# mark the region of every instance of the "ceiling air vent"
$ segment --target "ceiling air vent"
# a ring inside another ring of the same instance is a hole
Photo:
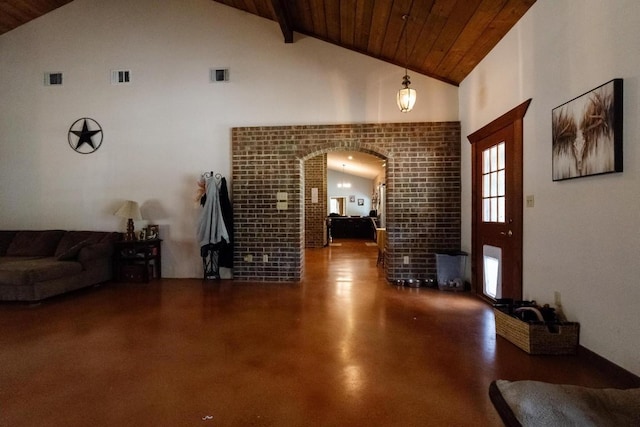
[[[129,70],[113,70],[111,73],[111,80],[112,84],[127,84],[131,82],[131,71]]]
[[[46,72],[44,75],[44,84],[45,86],[49,86],[62,85],[63,78],[63,74],[60,72]]]
[[[225,82],[229,81],[229,69],[227,68],[218,68],[216,69],[210,69],[210,81],[213,83],[221,82]]]

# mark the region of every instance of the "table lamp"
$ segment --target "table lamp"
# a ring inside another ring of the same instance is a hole
[[[125,201],[121,207],[115,212],[115,215],[124,218],[128,218],[127,225],[127,231],[125,235],[124,240],[136,240],[136,236],[134,232],[134,220],[141,220],[142,218],[139,207],[137,202],[133,201]]]

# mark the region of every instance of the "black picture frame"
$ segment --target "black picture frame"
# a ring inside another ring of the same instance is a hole
[[[357,198],[357,202],[358,206],[364,206],[364,199],[359,198],[358,200]]]
[[[623,172],[623,79],[614,79],[552,109],[552,180],[558,181],[602,174]]]
[[[159,226],[157,225],[148,225],[146,235],[146,239],[150,240],[153,239],[158,239],[159,237]]]

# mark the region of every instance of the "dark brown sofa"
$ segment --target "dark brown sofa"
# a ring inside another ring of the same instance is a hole
[[[121,233],[92,231],[43,230],[45,231],[0,231],[0,301],[25,301],[30,302],[39,301],[49,297],[107,281],[113,278],[112,258],[114,247],[114,242],[121,239]]]

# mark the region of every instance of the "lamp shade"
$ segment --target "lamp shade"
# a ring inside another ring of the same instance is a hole
[[[124,218],[137,220],[141,220],[142,218],[140,211],[139,206],[137,202],[128,200],[124,202],[122,206],[115,212],[115,215]]]
[[[415,104],[417,96],[416,90],[410,88],[405,86],[398,91],[397,98],[397,104],[401,112],[408,112],[412,110]]]

